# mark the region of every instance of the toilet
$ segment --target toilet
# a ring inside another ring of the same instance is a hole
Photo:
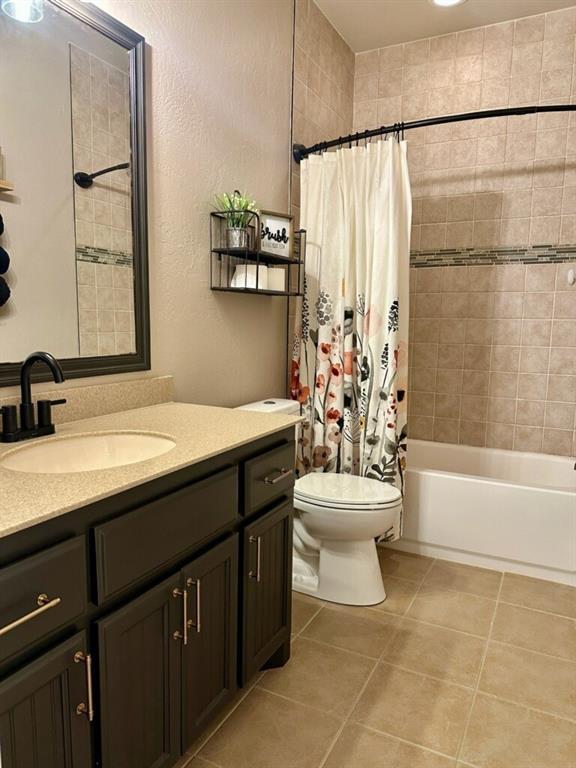
[[[293,551],[293,589],[331,602],[353,605],[374,605],[382,602],[386,596],[379,564],[375,540],[392,526],[397,518],[402,499],[400,491],[394,486],[372,479],[344,474],[324,473],[310,473],[296,481],[294,496],[295,509]]]
[[[294,492],[293,590],[327,601],[342,604],[365,606],[381,603],[386,596],[379,564],[375,540],[386,532],[396,521],[402,505],[402,494],[395,486],[372,479],[345,474],[312,472],[296,480]],[[291,400],[270,398],[242,406],[241,409],[263,412],[295,414],[299,412],[299,404]]]

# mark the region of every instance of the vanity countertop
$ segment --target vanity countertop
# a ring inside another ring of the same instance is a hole
[[[178,403],[167,403],[63,424],[57,427],[56,439],[73,435],[112,431],[139,431],[154,432],[172,438],[176,443],[175,447],[162,455],[140,462],[102,470],[55,474],[16,472],[0,466],[0,537],[6,536],[188,466],[195,464],[295,425],[301,420],[299,416],[261,413],[227,408]],[[16,446],[0,443],[0,458]],[[32,441],[50,440],[54,437]]]

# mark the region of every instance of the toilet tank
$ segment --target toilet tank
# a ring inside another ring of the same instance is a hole
[[[300,413],[300,404],[296,401],[288,399],[276,398],[270,398],[239,406],[238,409],[244,410],[255,411],[265,413],[276,413],[293,414],[295,415]]]

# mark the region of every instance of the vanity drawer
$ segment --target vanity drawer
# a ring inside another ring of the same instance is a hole
[[[0,570],[0,661],[7,659],[55,630],[72,622],[86,611],[87,586],[85,537],[81,536],[55,546]]]
[[[244,466],[244,509],[246,516],[257,511],[281,496],[291,494],[294,483],[295,443],[290,442],[247,461]]]
[[[177,558],[193,547],[235,522],[238,514],[238,467],[232,467],[132,511],[94,529],[97,573],[97,603],[101,603],[111,596]]]

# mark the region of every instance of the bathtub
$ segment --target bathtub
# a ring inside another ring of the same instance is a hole
[[[413,440],[409,441],[402,540],[394,543],[393,548],[442,558],[576,585],[576,472],[571,458]]]

